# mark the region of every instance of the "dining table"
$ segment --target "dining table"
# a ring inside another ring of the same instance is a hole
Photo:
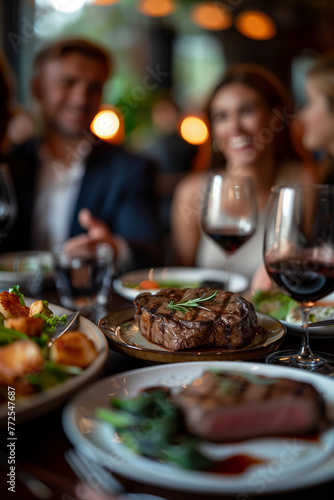
[[[49,494],[44,498],[62,499],[76,499],[75,486],[79,485],[79,480],[67,461],[65,457],[66,453],[73,448],[63,429],[62,422],[62,416],[66,400],[61,406],[33,419],[16,425],[16,459],[21,469],[47,485]],[[179,491],[171,486],[167,488],[153,485],[143,477],[142,481],[132,480],[117,473],[116,478],[129,493],[144,493],[154,495],[171,500],[202,500],[212,498],[233,498],[237,500],[246,500],[260,497],[256,495],[244,493],[232,496],[227,495],[222,492],[218,494],[206,494],[193,491]],[[146,361],[122,354],[109,348],[107,360],[97,378],[113,376],[119,373],[149,366]],[[287,491],[268,495],[272,500],[279,499],[305,500],[305,496],[309,498],[332,499],[334,492],[334,469],[333,479],[323,484],[291,491]],[[8,490],[8,480],[7,471],[0,465],[0,500],[12,499],[23,500],[31,500],[37,498],[18,477],[16,481],[15,493]],[[113,290],[111,294],[111,299],[105,307],[98,308],[92,320],[97,324],[99,319],[108,313],[112,313],[131,306],[132,302],[120,296]],[[312,349],[334,354],[334,334],[332,338],[312,338]],[[289,329],[279,349],[298,349],[300,345],[300,337],[289,334]],[[59,304],[57,293],[53,287],[43,289],[43,298],[54,304]],[[7,429],[2,429],[0,435],[2,453],[6,451]],[[87,500],[94,500],[94,496],[88,493],[83,497]],[[265,359],[259,358],[251,361],[263,363]],[[261,498],[267,498],[264,492]],[[147,477],[151,473],[147,469]]]

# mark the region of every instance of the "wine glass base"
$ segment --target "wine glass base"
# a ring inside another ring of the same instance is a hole
[[[283,351],[275,352],[269,355],[266,359],[266,363],[271,364],[280,365],[289,367],[293,367],[301,369],[308,371],[315,371],[323,374],[329,376],[334,376],[334,355],[329,354],[325,353],[314,353],[314,359],[310,360],[303,360],[296,351],[289,350]]]

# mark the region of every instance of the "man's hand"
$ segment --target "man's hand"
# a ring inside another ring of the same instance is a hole
[[[88,209],[82,209],[78,215],[78,219],[82,227],[87,230],[87,233],[81,234],[70,239],[66,242],[65,247],[66,251],[70,252],[77,251],[81,251],[85,250],[90,251],[94,250],[98,243],[107,243],[111,245],[114,251],[116,258],[116,252],[117,246],[114,240],[114,238],[107,225],[99,219],[94,217]]]

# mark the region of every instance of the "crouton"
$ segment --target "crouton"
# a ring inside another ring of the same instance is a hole
[[[6,384],[10,385],[14,384],[16,379],[30,373],[34,373],[38,372],[43,368],[45,361],[44,361],[40,347],[32,340],[19,340],[4,346],[0,349],[0,382]]]
[[[52,316],[53,312],[49,309],[48,304],[46,301],[39,300],[34,302],[30,305],[29,317],[30,316],[34,316],[38,314],[44,314],[48,317]]]
[[[57,338],[53,343],[50,350],[51,359],[57,363],[64,365],[70,365],[84,368],[91,364],[97,354],[97,352],[94,343],[85,335],[81,332],[77,331],[69,331]]]
[[[28,316],[30,311],[29,307],[21,305],[19,298],[16,294],[5,291],[0,293],[0,312],[4,318],[19,317],[24,317]]]
[[[29,316],[33,316],[37,314],[42,314],[44,311],[44,307],[42,299],[34,302],[30,305]]]
[[[29,336],[29,337],[36,336],[40,336],[44,325],[44,320],[40,317],[33,317],[29,316],[27,317],[21,317],[9,318],[5,319],[4,324],[5,327],[19,331]]]

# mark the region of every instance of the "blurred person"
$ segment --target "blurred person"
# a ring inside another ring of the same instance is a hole
[[[304,127],[303,136],[303,143],[306,148],[313,153],[324,158],[324,162],[327,167],[323,182],[334,184],[334,95],[334,51],[329,54],[320,57],[312,69],[308,73],[305,86],[306,103],[300,113],[300,119]]]
[[[7,132],[9,124],[14,112],[14,80],[8,64],[3,54],[0,51],[0,97],[1,95],[0,104],[0,161],[3,160],[8,149],[8,139]]]
[[[225,170],[232,174],[252,177],[254,184],[259,212],[258,225],[254,236],[234,254],[234,270],[250,279],[263,261],[263,247],[265,211],[271,187],[276,184],[314,183],[315,173],[309,165],[303,165],[293,150],[290,134],[290,126],[294,118],[294,108],[289,93],[275,76],[264,68],[251,64],[239,64],[227,68],[225,75],[214,91],[208,105],[208,111],[213,147],[213,168]],[[225,267],[224,252],[202,231],[200,220],[204,190],[209,172],[191,175],[180,182],[175,192],[172,210],[172,230],[176,258],[179,265],[221,268]]]
[[[20,144],[29,138],[34,134],[35,126],[34,119],[27,109],[16,102],[16,81],[7,61],[0,51],[0,94],[1,98],[0,105],[0,114],[1,118],[0,129],[0,160],[5,158],[13,146]]]
[[[12,116],[8,124],[7,130],[7,134],[9,146],[9,149],[11,149],[22,144],[28,140],[34,137],[36,129],[36,125],[35,120],[33,114],[29,110],[22,106],[17,106],[14,111]]]
[[[100,106],[104,85],[112,69],[111,57],[104,49],[85,39],[73,38],[56,41],[41,50],[36,56],[34,62],[34,73],[31,85],[33,95],[39,106],[43,127],[41,137],[25,143],[11,154],[10,162],[19,204],[18,220],[3,245],[2,251],[33,250],[50,250],[53,245],[65,242],[68,250],[88,249],[100,242],[111,243],[117,257],[117,268],[144,267],[159,264],[159,226],[155,216],[155,206],[151,182],[154,165],[147,160],[131,154],[122,148],[102,141],[90,131],[90,125]]]
[[[317,178],[317,183],[334,184],[334,52],[330,54],[320,57],[312,69],[308,72],[305,87],[306,102],[299,114],[299,119],[303,127],[303,144],[307,150],[318,156],[322,156],[323,160],[319,165],[319,174]],[[264,267],[262,265],[255,275],[251,285],[254,290],[260,289],[267,290],[272,287],[272,283]]]

